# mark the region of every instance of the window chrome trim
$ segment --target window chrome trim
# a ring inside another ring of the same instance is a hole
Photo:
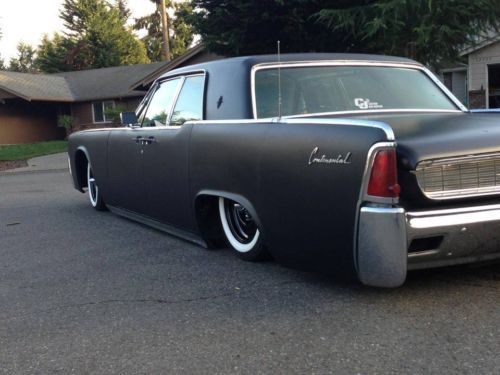
[[[204,105],[204,100],[206,92],[206,70],[203,69],[201,70],[198,69],[191,72],[182,73],[175,75],[165,77],[161,77],[155,81],[152,87],[155,87],[152,94],[147,94],[144,100],[148,97],[148,102],[153,97],[155,92],[160,86],[162,84],[171,80],[180,79],[177,89],[172,102],[172,106],[167,117],[166,125],[150,127],[143,127],[141,122],[140,129],[161,129],[165,128],[174,129],[178,129],[184,125],[169,125],[174,111],[175,106],[182,89],[187,78],[198,76],[203,76],[203,89],[202,116],[204,115],[203,111]],[[140,109],[142,113],[143,110],[147,112],[148,105]]]
[[[168,118],[168,122],[166,123],[170,124],[171,119],[173,115],[175,107],[177,103],[178,99],[186,81],[188,78],[202,76],[203,78],[203,82],[202,105],[202,117],[204,117],[204,106],[206,82],[206,71],[201,72],[203,73],[196,73],[182,76],[182,81],[174,98],[173,104]],[[168,127],[174,128],[178,128],[185,124],[184,123],[181,125],[165,125]],[[170,76],[168,80],[178,78],[176,77],[170,78]],[[189,121],[185,121],[185,123],[187,122]]]
[[[307,67],[326,67],[330,66],[383,67],[402,68],[419,70],[428,76],[431,80],[446,96],[452,103],[458,107],[457,111],[451,110],[431,110],[438,112],[467,112],[468,110],[446,87],[430,70],[418,63],[386,62],[379,61],[347,60],[322,60],[317,61],[307,61],[274,63],[262,63],[253,66],[251,70],[251,81],[252,111],[253,117],[257,119],[256,91],[255,88],[256,73],[261,70],[284,68]],[[371,111],[343,111],[320,113],[316,113],[311,115],[337,115],[348,114],[369,113],[374,114],[383,112],[380,110],[373,110]],[[394,112],[400,111],[396,109],[389,111]],[[293,117],[302,115],[292,115],[287,117]],[[307,114],[309,117],[311,114]]]

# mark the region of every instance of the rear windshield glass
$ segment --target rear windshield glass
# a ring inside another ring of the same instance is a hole
[[[417,69],[369,66],[336,66],[318,67],[286,67],[281,70],[282,116],[330,112],[355,111],[369,111],[403,109],[458,110],[452,102],[425,73]],[[274,117],[278,116],[278,68],[257,70],[255,77],[255,95],[257,114],[258,118]]]

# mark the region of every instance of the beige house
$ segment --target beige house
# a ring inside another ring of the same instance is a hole
[[[488,38],[482,42],[464,50],[460,55],[467,60],[467,64],[458,64],[454,66],[440,71],[441,78],[447,87],[467,106],[472,109],[487,109],[500,108],[500,35],[495,35]]]

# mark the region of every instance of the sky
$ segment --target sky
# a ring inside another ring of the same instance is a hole
[[[10,58],[16,56],[16,45],[21,41],[33,45],[35,48],[41,40],[44,33],[48,33],[50,35],[54,32],[63,30],[63,25],[58,16],[63,0],[0,0],[0,29],[2,33],[2,37],[0,41],[0,57],[8,62]],[[131,18],[138,17],[152,13],[155,8],[153,3],[149,0],[128,0],[128,4],[132,13]]]

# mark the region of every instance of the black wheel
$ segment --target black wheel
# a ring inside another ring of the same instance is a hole
[[[92,168],[90,162],[87,165],[87,180],[88,192],[91,205],[97,210],[101,211],[106,209],[104,201],[99,191],[99,189],[93,174]]]
[[[222,225],[225,236],[230,246],[241,259],[252,261],[266,260],[269,256],[262,240],[260,232],[254,220],[246,208],[240,204],[234,201],[220,197],[219,200],[219,211]]]

